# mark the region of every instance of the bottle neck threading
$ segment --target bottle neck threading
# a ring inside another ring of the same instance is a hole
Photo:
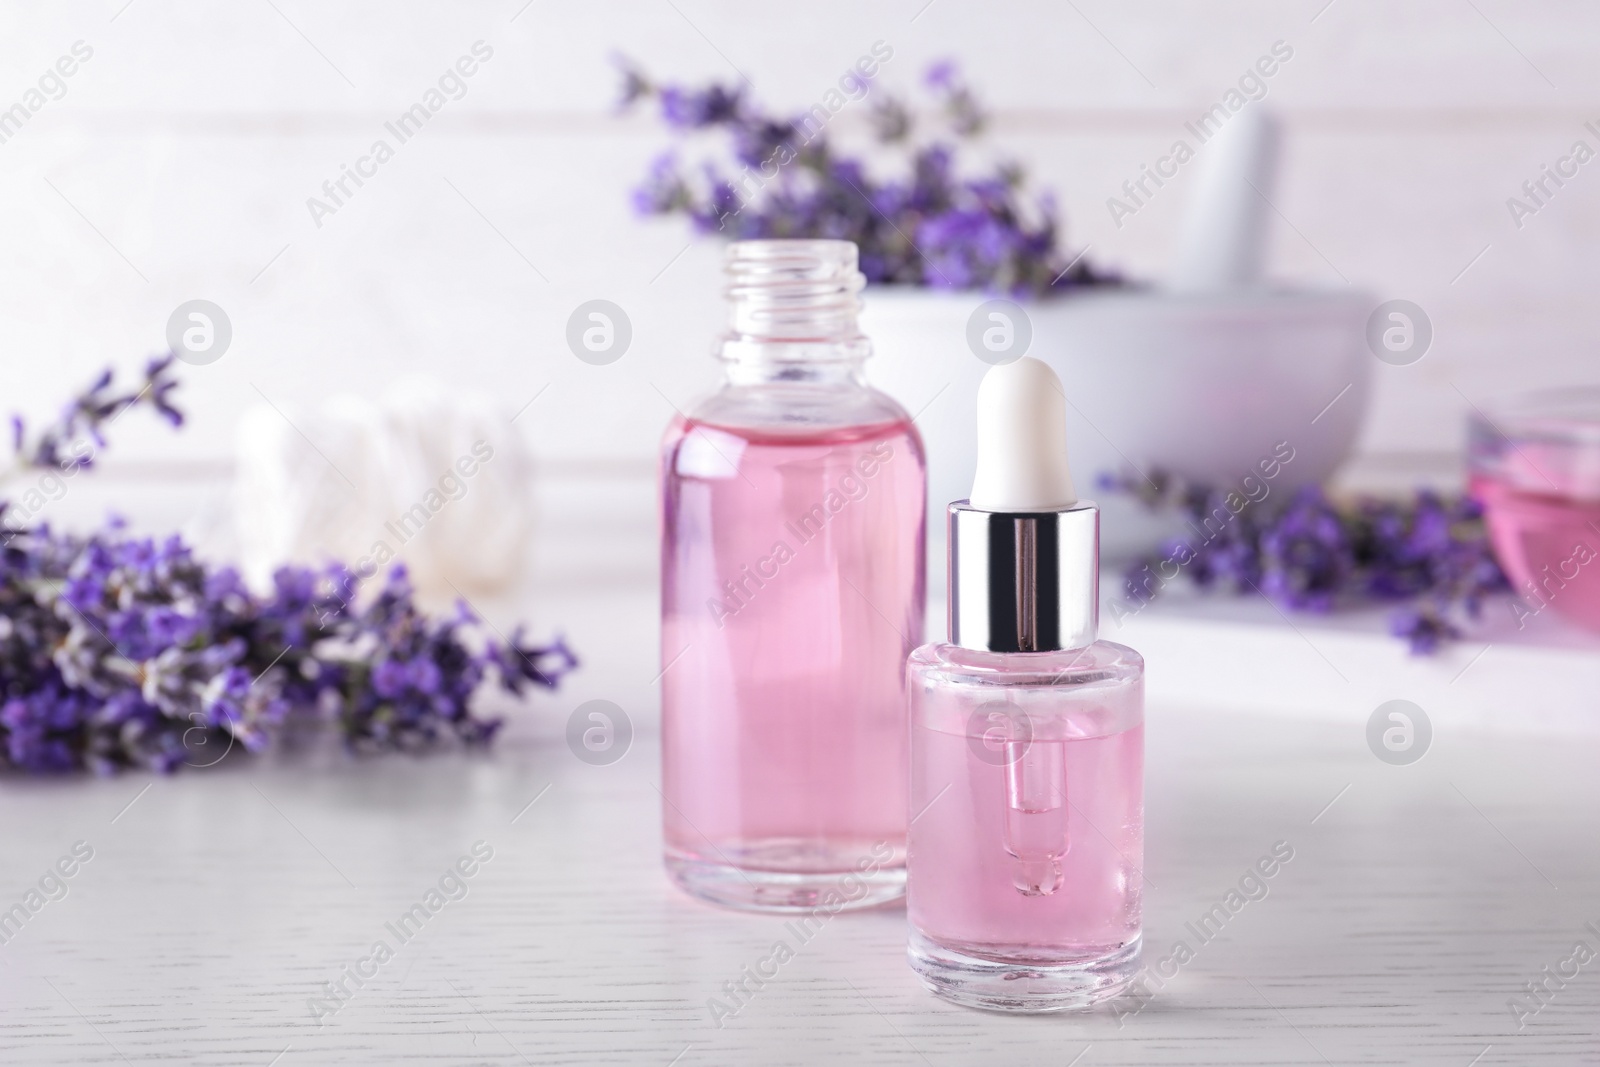
[[[758,240],[731,243],[724,258],[730,311],[729,329],[721,341],[719,355],[727,364],[730,380],[846,381],[859,376],[860,364],[871,354],[871,345],[858,326],[859,295],[866,281],[857,268],[857,248],[852,242],[831,240]]]

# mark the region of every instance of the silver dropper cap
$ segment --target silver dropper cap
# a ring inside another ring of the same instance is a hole
[[[1068,457],[1064,389],[1054,370],[1042,361],[1025,357],[991,367],[977,390],[977,461],[971,498],[949,506],[949,641],[964,648],[1001,653],[1045,652],[1086,647],[1097,640],[1099,513],[1094,504],[1076,498]]]
[[[949,504],[948,634],[950,643],[969,649],[1005,653],[1054,651],[1086,647],[1098,639],[1099,511],[1092,502],[1080,501],[1064,509],[1033,512],[982,511],[964,500]]]

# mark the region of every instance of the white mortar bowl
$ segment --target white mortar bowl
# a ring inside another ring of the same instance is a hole
[[[1273,492],[1327,479],[1351,452],[1367,409],[1373,356],[1365,345],[1365,322],[1374,300],[1362,291],[1263,290],[1218,296],[1178,295],[1150,289],[1105,289],[1021,304],[1033,328],[1027,354],[1050,364],[1062,379],[1068,400],[1069,447],[1080,496],[1101,502],[1104,552],[1112,558],[1150,549],[1171,524],[1148,515],[1136,503],[1104,494],[1094,483],[1101,472],[1160,469],[1217,487],[1236,485],[1286,446],[1294,452],[1271,482]],[[876,349],[867,366],[867,378],[914,413],[928,449],[930,496],[930,579],[942,570],[944,505],[968,495],[975,463],[974,401],[977,384],[988,367],[967,345],[968,318],[988,299],[987,295],[884,287],[867,289],[862,322]]]

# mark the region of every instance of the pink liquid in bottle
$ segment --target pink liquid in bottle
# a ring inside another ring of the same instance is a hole
[[[1090,648],[1022,656],[975,652],[948,645],[927,645],[911,657],[912,709],[910,865],[913,873],[908,900],[914,964],[925,979],[953,1000],[1004,1010],[1032,1010],[1098,1000],[1120,988],[1136,970],[1140,940],[1143,849],[1143,750],[1142,663],[1136,653],[1107,641]]]
[[[922,636],[925,481],[921,441],[904,415],[886,422],[786,432],[679,420],[668,433],[663,460],[663,812],[668,869],[690,893],[733,906],[779,910],[816,908],[834,891],[846,906],[867,906],[902,893],[906,815],[904,661]]]
[[[1051,960],[1052,964],[1105,957],[1123,949],[1139,935],[1143,727],[1089,739],[1035,741],[1017,763],[999,766],[981,763],[968,768],[969,737],[921,728],[912,739],[924,761],[914,795],[930,807],[917,823],[918,869],[947,874],[920,875],[911,900],[911,922],[920,932],[946,946],[987,958]],[[1009,796],[1007,769],[1048,782],[1034,805],[1017,804]],[[936,803],[932,798],[947,785],[951,787]]]

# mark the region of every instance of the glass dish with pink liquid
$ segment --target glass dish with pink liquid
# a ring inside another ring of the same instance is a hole
[[[1471,494],[1484,506],[1486,523],[1495,555],[1524,604],[1517,612],[1522,623],[1547,609],[1591,630],[1600,631],[1600,387],[1534,392],[1472,418],[1469,424],[1469,466]]]
[[[862,380],[862,363],[871,349],[856,327],[860,277],[854,244],[839,241],[736,242],[727,252],[733,327],[720,348],[728,378],[721,389],[672,423],[662,453],[662,791],[666,867],[678,885],[701,899],[739,908],[775,911],[840,910],[878,905],[903,895],[906,819],[905,658],[923,636],[925,479],[922,443],[905,410]]]

